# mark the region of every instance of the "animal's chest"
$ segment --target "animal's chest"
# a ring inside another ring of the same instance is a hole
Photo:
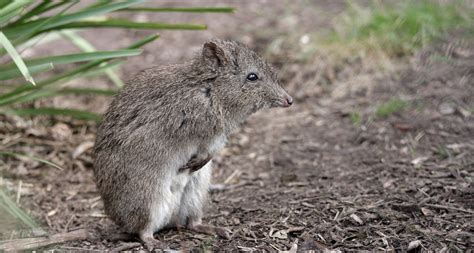
[[[200,178],[198,176],[199,173],[189,173],[189,171],[181,171],[178,169],[174,174],[172,182],[171,187],[176,193],[180,194],[189,183],[193,180],[195,181]],[[204,146],[207,152],[213,156],[217,154],[225,145],[226,141],[226,137],[224,135],[220,135],[212,140]],[[192,148],[193,151],[187,154],[186,158],[183,164],[185,164],[200,147]]]
[[[220,135],[212,140],[208,145],[208,149],[209,153],[214,155],[215,154],[224,147],[227,140],[227,139],[224,135]]]
[[[194,172],[175,170],[170,174],[169,184],[163,184],[161,189],[162,197],[155,205],[160,206],[161,213],[156,224],[175,224],[176,219],[181,221],[191,211],[200,209],[209,187],[211,175],[211,162],[210,162],[199,170]],[[208,143],[204,147],[209,154],[214,155],[225,146],[226,139],[224,135],[222,135],[215,138]],[[186,152],[185,159],[182,160],[183,164],[186,162],[199,147],[193,147]]]

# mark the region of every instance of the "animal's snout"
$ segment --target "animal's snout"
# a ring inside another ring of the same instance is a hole
[[[293,99],[290,95],[286,94],[285,93],[284,100],[282,106],[283,107],[290,107],[293,103]]]
[[[286,101],[287,107],[291,106],[293,103],[293,98],[291,96],[287,95]]]

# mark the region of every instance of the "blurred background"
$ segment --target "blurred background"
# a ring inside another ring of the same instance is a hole
[[[93,180],[91,151],[98,122],[117,91],[140,70],[154,66],[184,62],[200,51],[204,42],[213,38],[237,40],[254,49],[278,69],[281,83],[296,100],[291,108],[259,112],[251,117],[231,138],[227,146],[215,160],[212,192],[206,222],[228,227],[235,233],[231,241],[183,231],[168,230],[155,235],[175,249],[227,250],[231,251],[322,250],[467,250],[473,246],[474,101],[474,2],[470,0],[372,1],[286,0],[268,1],[36,1],[21,1],[0,1],[0,240],[0,249],[21,249],[35,238],[42,238],[42,244],[32,245],[66,250],[115,249],[140,249],[140,243],[110,239],[106,236],[119,230],[106,216]],[[76,233],[71,239],[67,235],[85,229],[88,233]],[[44,235],[56,235],[56,241]]]

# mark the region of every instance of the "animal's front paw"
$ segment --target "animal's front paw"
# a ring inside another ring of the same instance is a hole
[[[206,165],[212,158],[212,156],[210,155],[208,155],[204,157],[198,156],[194,157],[189,160],[186,165],[181,168],[180,167],[180,171],[191,170],[189,171],[194,172],[200,169]]]

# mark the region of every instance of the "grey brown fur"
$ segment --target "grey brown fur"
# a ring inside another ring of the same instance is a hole
[[[184,226],[202,232],[215,232],[222,235],[222,230],[201,224],[202,211],[210,181],[211,158],[222,148],[229,134],[250,115],[260,109],[278,106],[286,107],[292,104],[292,99],[278,84],[276,73],[269,65],[252,51],[241,44],[231,41],[213,40],[204,44],[202,51],[189,62],[183,64],[152,68],[143,71],[133,78],[115,98],[105,115],[103,121],[99,127],[94,150],[95,155],[94,166],[97,185],[103,199],[106,212],[115,222],[129,232],[139,234],[141,239],[148,243],[153,243],[153,233],[165,227]],[[246,78],[251,71],[259,76],[258,81],[250,81]]]

